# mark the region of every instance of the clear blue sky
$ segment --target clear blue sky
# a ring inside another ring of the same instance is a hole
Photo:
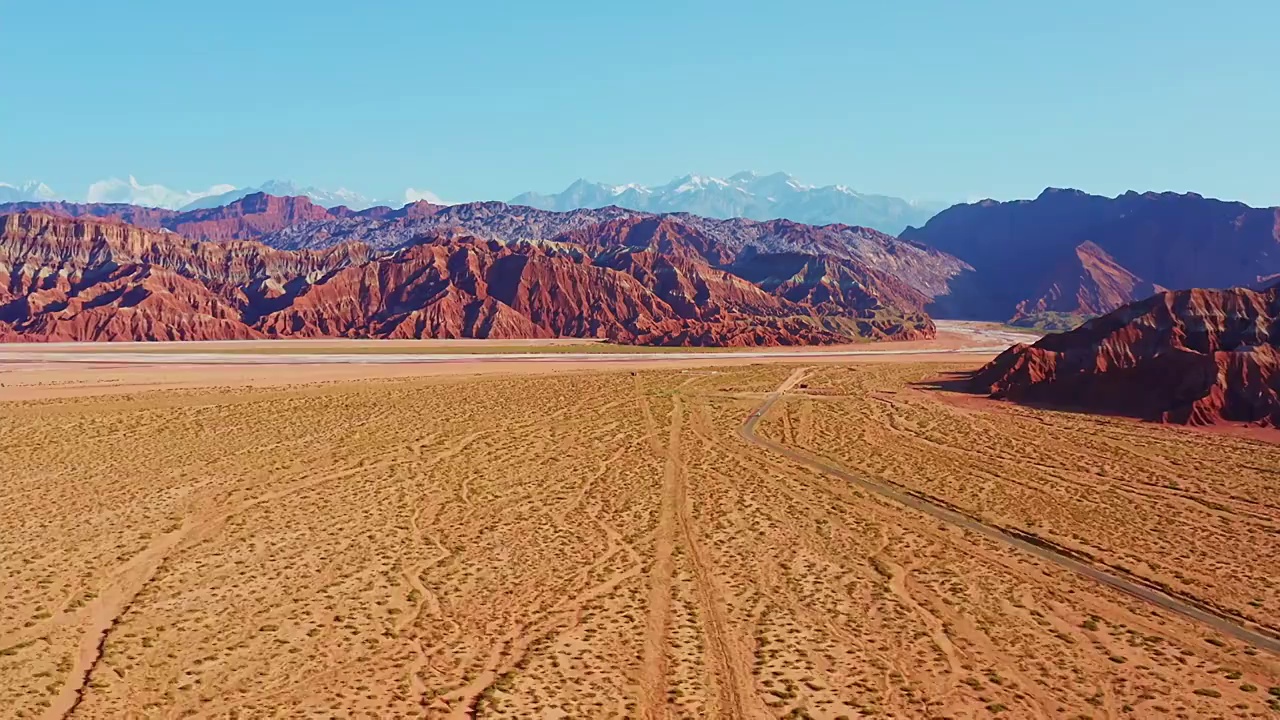
[[[275,177],[399,198],[406,186],[428,188],[449,199],[506,198],[526,189],[557,190],[579,176],[605,181],[659,183],[683,173],[727,174],[742,169],[790,171],[806,181],[925,199],[1032,196],[1047,184],[1112,194],[1131,188],[1187,190],[1259,204],[1280,204],[1280,1],[1098,1],[696,2],[392,2],[224,0],[211,3],[0,0],[0,63],[7,85],[0,105],[0,181],[44,180],[59,191],[81,193],[91,181],[115,175],[187,190],[222,182],[244,185]]]

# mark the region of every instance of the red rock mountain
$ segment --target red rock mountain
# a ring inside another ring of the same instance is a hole
[[[1252,208],[1244,204],[1208,199],[1195,194],[1130,192],[1111,199],[1077,191],[1049,189],[1034,200],[957,205],[936,215],[922,228],[909,228],[901,236],[959,257],[973,268],[952,278],[945,293],[937,293],[928,311],[939,317],[1011,321],[1025,325],[1054,325],[1055,319],[1071,323],[1146,297],[1157,288],[1221,288],[1258,285],[1280,272],[1280,208]]]
[[[1071,332],[1048,335],[1032,345],[1015,345],[975,374],[971,388],[997,398],[1130,416],[1175,423],[1207,424],[1223,420],[1280,427],[1280,284],[1261,292],[1246,289],[1166,291],[1091,320]]]
[[[151,229],[163,228],[197,240],[255,239],[278,249],[321,249],[348,241],[360,242],[381,250],[405,246],[447,230],[502,241],[558,241],[561,236],[596,247],[604,241],[584,240],[584,232],[617,232],[616,222],[635,218],[662,219],[670,229],[680,225],[679,233],[697,232],[701,242],[716,241],[723,256],[705,259],[717,266],[740,254],[796,253],[851,262],[858,273],[874,268],[883,290],[896,285],[902,294],[931,297],[947,289],[949,279],[970,267],[950,255],[867,228],[840,225],[814,226],[783,220],[712,219],[686,214],[657,215],[612,207],[556,212],[489,201],[442,207],[419,201],[397,209],[378,207],[356,212],[343,207],[325,208],[304,197],[277,197],[259,193],[218,208],[180,212],[118,204],[26,203],[0,205],[0,213],[38,211],[64,216],[112,219]],[[612,238],[613,244],[627,244],[624,238]]]
[[[163,228],[197,240],[255,239],[279,250],[322,249],[353,240],[383,251],[408,246],[447,230],[504,242],[531,241],[572,242],[598,248],[605,242],[584,237],[594,232],[618,232],[614,224],[634,218],[661,218],[680,227],[679,233],[697,233],[697,242],[717,241],[720,257],[703,256],[707,263],[795,301],[813,288],[819,292],[804,302],[820,302],[825,292],[843,306],[858,305],[861,289],[886,306],[921,307],[940,317],[1005,321],[1062,330],[1163,288],[1261,286],[1267,278],[1280,277],[1280,208],[1255,208],[1189,194],[1132,192],[1109,199],[1072,190],[1047,190],[1034,200],[957,205],[938,214],[922,228],[908,228],[899,239],[865,228],[838,225],[814,226],[783,220],[710,219],[686,214],[656,215],[613,207],[554,212],[490,201],[443,207],[419,202],[397,209],[377,207],[361,211],[317,206],[306,197],[247,196],[224,207],[184,212],[121,205],[45,203],[0,206],[0,212],[40,209],[62,215],[120,220],[140,227]],[[797,265],[797,256],[821,259],[818,264]],[[631,241],[614,236],[612,243],[626,245]]]
[[[428,217],[443,207],[424,202],[415,202],[398,209],[380,206],[356,212],[344,207],[324,208],[304,196],[281,197],[255,192],[221,207],[180,211],[113,203],[25,202],[0,205],[0,213],[36,212],[69,217],[81,217],[114,220],[147,229],[166,229],[194,239],[217,241],[237,239],[252,239],[299,224],[341,218],[358,217],[376,221],[403,218],[414,219]]]
[[[671,218],[633,216],[580,235],[568,234],[553,241],[501,241],[442,226],[415,234],[410,243],[385,251],[357,242],[341,242],[319,249],[280,250],[252,241],[200,242],[170,232],[140,228],[112,219],[58,217],[37,211],[0,215],[0,338],[15,340],[181,340],[268,337],[599,337],[622,342],[679,345],[761,345],[844,342],[860,338],[896,339],[932,336],[933,324],[914,304],[897,305],[893,278],[883,280],[851,260],[838,262],[849,275],[835,293],[825,278],[794,277],[788,285],[759,284],[733,271],[734,252],[719,241]],[[249,197],[262,211],[237,218],[286,217],[309,208]],[[199,219],[201,232],[214,233],[223,207]],[[812,256],[802,263],[815,266],[826,261]]]
[[[1074,320],[1080,316],[1098,316],[1140,298],[1145,298],[1162,289],[1144,281],[1120,265],[1108,253],[1091,241],[1086,241],[1071,250],[1068,259],[1048,273],[1045,286],[1030,299],[1018,303],[1011,324],[1048,325],[1047,329],[1067,330],[1079,323]],[[1056,316],[1063,318],[1060,324],[1054,325],[1051,321]]]

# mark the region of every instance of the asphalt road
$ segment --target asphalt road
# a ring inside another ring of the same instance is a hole
[[[761,404],[739,429],[739,435],[746,441],[768,449],[791,460],[912,509],[922,512],[947,523],[991,538],[1086,577],[1164,610],[1179,614],[1260,649],[1280,655],[1280,638],[1262,629],[1248,626],[1239,620],[1196,601],[1172,595],[1152,586],[1126,578],[1085,560],[1036,541],[1034,537],[1017,535],[1008,530],[988,524],[902,489],[852,474],[841,468],[803,451],[791,448],[757,434],[756,427],[778,399],[799,379],[802,371],[797,371]]]

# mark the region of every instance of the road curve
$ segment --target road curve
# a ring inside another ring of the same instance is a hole
[[[1255,647],[1280,655],[1280,638],[1263,629],[1250,627],[1237,619],[1193,599],[1180,597],[1144,583],[1126,578],[1050,545],[1045,541],[992,525],[900,488],[860,477],[804,451],[791,448],[756,433],[756,427],[778,399],[800,379],[805,370],[797,370],[753,412],[739,429],[739,435],[746,441],[765,448],[817,471],[850,483],[859,488],[921,512],[947,523],[991,538],[1086,577],[1164,610],[1179,614]]]

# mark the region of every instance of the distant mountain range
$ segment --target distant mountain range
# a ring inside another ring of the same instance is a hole
[[[254,187],[234,188],[221,194],[205,196],[178,208],[184,211],[220,207],[252,194],[261,193],[283,197],[305,196],[312,200],[315,204],[325,207],[345,206],[352,209],[359,210],[381,205],[388,206],[399,206],[411,200],[394,201],[371,198],[356,192],[341,188],[331,191],[309,186],[301,186],[291,181],[270,180]]]
[[[999,321],[1052,330],[1065,329],[1165,289],[1259,287],[1280,278],[1280,208],[1259,208],[1187,194],[1130,192],[1111,198],[1051,187],[1034,199],[1003,202],[989,200],[947,208],[919,227],[908,227],[896,238],[869,228],[845,224],[812,225],[789,220],[722,219],[681,212],[660,212],[696,234],[740,251],[766,252],[785,265],[781,254],[795,253],[857,261],[862,281],[879,287],[871,293],[898,307],[922,308],[934,317]],[[482,239],[504,242],[559,242],[569,235],[615,221],[656,214],[607,203],[604,207],[554,211],[487,201],[446,206],[421,200],[396,208],[378,205],[361,210],[346,206],[328,207],[305,194],[283,198],[258,191],[217,207],[173,210],[125,204],[78,204],[47,200],[0,204],[0,212],[40,211],[61,215],[110,219],[206,241],[253,239],[280,250],[323,249],[348,240],[390,251],[443,229],[455,229]],[[666,194],[710,197],[738,192],[724,180],[692,177],[664,189],[625,188],[615,197]],[[36,182],[0,190],[30,197],[48,196],[51,192]],[[580,183],[580,202],[601,188]],[[799,184],[781,175],[772,181],[788,187]],[[757,177],[753,187],[762,191],[769,179]],[[900,285],[919,296],[909,298]]]
[[[54,190],[48,186],[38,181],[31,181],[16,185],[5,183],[0,183],[0,203],[31,202],[39,202],[55,200],[59,199]]]
[[[954,206],[933,217],[921,228],[908,228],[900,237],[954,255],[972,267],[951,279],[948,292],[935,297],[928,311],[936,317],[1009,321],[1015,324],[1060,330],[1167,289],[1260,287],[1280,277],[1280,207],[1260,208],[1185,193],[1128,192],[1113,198],[1087,194],[1078,190],[1049,188],[1033,200],[999,202],[992,200]]]
[[[0,341],[233,339],[263,337],[588,337],[657,345],[786,345],[932,337],[935,326],[921,310],[929,293],[962,267],[955,259],[868,229],[842,226],[815,227],[787,221],[717,220],[682,214],[654,215],[616,208],[558,213],[492,202],[450,206],[418,202],[400,208],[325,209],[305,197],[277,197],[257,192],[221,207],[181,212],[116,204],[25,203],[0,207]]]
[[[279,196],[304,196],[324,207],[346,206],[357,211],[380,205],[398,207],[406,203],[423,200],[437,204],[445,204],[431,191],[408,188],[400,199],[376,199],[342,188],[330,191],[285,180],[269,180],[257,186],[239,188],[230,184],[216,184],[204,190],[175,190],[159,184],[143,184],[130,174],[126,180],[111,178],[92,183],[84,195],[86,202],[94,204],[127,204],[143,207],[185,211],[220,207],[257,192]],[[64,201],[73,202],[77,200],[38,181],[29,181],[18,185],[0,183],[0,203]]]
[[[839,184],[822,187],[804,184],[786,173],[762,174],[743,172],[724,178],[688,174],[656,188],[637,184],[614,185],[578,180],[560,193],[547,195],[527,191],[509,202],[545,210],[566,211],[614,206],[651,213],[688,213],[710,218],[785,219],[812,225],[838,224],[867,227],[896,236],[910,225],[920,226],[946,205],[941,203],[917,202],[889,196],[861,193]],[[378,206],[399,207],[410,202],[425,201],[438,205],[447,204],[429,190],[408,187],[400,198],[376,198],[343,188],[328,190],[284,180],[270,180],[254,186],[242,187],[221,183],[202,190],[177,190],[158,184],[144,184],[131,175],[127,179],[111,178],[92,183],[82,197],[57,192],[46,184],[34,181],[16,185],[0,184],[0,203],[62,201],[128,205],[186,211],[217,208],[258,192],[280,197],[308,197],[316,204],[328,208],[344,206],[357,211]]]
[[[172,209],[179,208],[205,197],[220,195],[235,190],[234,185],[219,184],[202,191],[184,191],[174,190],[159,184],[145,185],[138,182],[134,176],[130,175],[127,180],[112,178],[91,184],[87,193],[87,201],[91,203],[124,203],[142,206]]]
[[[529,191],[513,198],[511,204],[558,211],[615,206],[655,213],[685,212],[706,217],[723,218],[739,217],[760,220],[782,218],[813,225],[840,224],[862,226],[895,235],[910,225],[921,225],[947,204],[911,201],[889,196],[860,193],[843,185],[817,186],[805,184],[784,172],[763,175],[752,172],[741,172],[726,178],[686,175],[661,186],[651,187],[638,184],[612,185],[579,179],[560,193],[547,195]]]
[[[456,231],[493,241],[548,243],[629,218],[666,217],[700,236],[732,248],[734,252],[827,256],[853,261],[894,279],[865,280],[891,290],[895,300],[919,308],[930,297],[946,292],[949,278],[970,268],[952,257],[868,228],[839,225],[815,226],[784,220],[713,219],[683,213],[662,216],[614,207],[557,212],[492,202],[439,205],[419,200],[397,209],[380,205],[360,211],[345,207],[325,208],[304,196],[282,197],[257,192],[220,207],[180,211],[121,204],[80,204],[57,201],[0,204],[0,213],[36,212],[76,218],[93,218],[121,222],[144,229],[163,229],[187,238],[204,241],[255,240],[278,250],[324,249],[345,243],[360,243],[378,250],[393,250],[439,231]]]

